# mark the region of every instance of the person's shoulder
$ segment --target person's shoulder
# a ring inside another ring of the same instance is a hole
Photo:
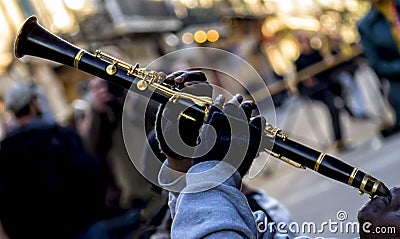
[[[55,137],[59,136],[61,137],[65,136],[70,137],[74,137],[72,138],[78,137],[78,135],[76,131],[70,127],[62,125],[54,121],[48,121],[44,120],[40,122],[38,122],[34,127],[33,125],[34,130],[38,132],[42,132],[48,135],[48,137]]]
[[[75,145],[78,143],[80,144],[82,139],[81,138],[77,132],[72,128],[68,126],[58,125],[60,124],[55,124],[52,131],[53,131],[53,137],[56,137],[60,139],[67,145]]]
[[[52,130],[57,126],[52,123],[47,122],[39,119],[36,119],[24,125],[18,126],[7,132],[6,134],[2,140],[2,144],[6,144],[10,142],[13,144],[22,140],[25,140],[29,138],[31,141],[35,139],[39,140],[47,137]]]
[[[360,19],[357,24],[358,29],[368,29],[373,22],[375,22],[378,16],[378,12],[373,8],[372,8],[361,18]]]
[[[60,133],[74,135],[74,136],[78,134],[77,133],[72,127],[56,124],[53,125],[54,130],[58,131]]]

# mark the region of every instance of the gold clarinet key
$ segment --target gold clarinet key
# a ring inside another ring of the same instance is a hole
[[[142,91],[146,90],[148,86],[147,82],[145,80],[141,80],[136,84],[138,85],[136,85],[139,90]]]
[[[117,66],[116,68],[115,64],[111,64],[113,65],[108,65],[106,69],[107,74],[112,75],[116,74],[117,70]]]

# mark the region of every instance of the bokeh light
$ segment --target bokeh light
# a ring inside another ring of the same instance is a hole
[[[186,32],[188,33],[184,33],[182,36],[182,38],[181,38],[183,43],[186,44],[192,44],[194,41],[194,37],[192,33]]]
[[[65,5],[69,8],[73,10],[79,10],[83,9],[84,5],[84,1],[82,0],[64,0]]]
[[[214,30],[209,30],[207,33],[207,38],[209,42],[215,42],[219,40],[219,35],[218,31]]]
[[[207,40],[207,34],[206,32],[202,30],[197,30],[199,31],[196,31],[194,35],[194,39],[196,42],[202,44],[200,43],[205,43]]]

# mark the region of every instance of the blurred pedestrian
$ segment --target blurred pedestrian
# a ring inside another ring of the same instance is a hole
[[[78,135],[70,129],[63,127],[52,121],[44,120],[41,107],[34,87],[26,84],[17,84],[5,93],[4,102],[7,109],[12,112],[16,119],[16,126],[13,130],[9,131],[1,142],[0,155],[0,220],[7,234],[12,238],[73,238],[85,230],[96,221],[110,217],[111,213],[105,205],[105,188],[104,171],[97,159],[88,156]]]
[[[329,57],[333,59],[341,55],[345,55],[349,56],[349,59],[341,63],[337,64],[332,68],[331,72],[331,76],[334,82],[340,83],[341,88],[338,94],[341,94],[344,102],[346,111],[348,112],[351,117],[358,119],[368,119],[369,117],[365,103],[363,97],[361,90],[355,78],[355,74],[359,67],[361,62],[364,61],[364,56],[354,55],[353,46],[347,44],[343,42],[342,38],[338,35],[334,35],[329,38]]]
[[[359,21],[358,26],[361,42],[367,61],[370,66],[376,73],[379,78],[386,79],[389,83],[390,88],[388,97],[395,113],[396,119],[394,125],[385,126],[381,131],[382,136],[386,137],[394,134],[400,132],[400,93],[400,62],[400,0],[368,0],[371,4],[371,8],[363,18]]]
[[[342,124],[340,120],[340,112],[344,107],[342,98],[336,93],[332,84],[332,80],[330,77],[330,72],[322,72],[306,79],[298,85],[299,91],[301,95],[320,102],[326,106],[330,113],[331,123],[334,135],[336,149],[339,151],[346,149],[347,147],[342,134]],[[295,62],[296,69],[298,72],[307,68],[313,65],[324,61],[324,59],[318,50],[311,48],[310,37],[305,33],[302,32],[297,34],[301,54]]]
[[[124,107],[124,102],[126,98],[126,90],[120,87],[113,85],[102,79],[96,77],[90,80],[89,85],[89,111],[87,115],[87,128],[83,136],[86,147],[91,154],[99,158],[104,162],[108,169],[109,175],[109,195],[110,203],[116,208],[126,209],[143,207],[154,195],[151,189],[150,183],[146,181],[132,162],[130,156],[126,150],[122,128],[122,123]],[[144,139],[137,139],[139,146]],[[129,106],[124,110],[130,110]],[[135,147],[135,145],[130,145],[130,147]]]

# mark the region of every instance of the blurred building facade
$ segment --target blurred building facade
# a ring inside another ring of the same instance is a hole
[[[236,39],[243,46],[256,38],[258,48],[266,59],[266,65],[255,67],[261,71],[267,67],[274,73],[283,76],[293,72],[293,61],[300,55],[293,32],[297,30],[308,31],[314,35],[313,46],[320,49],[329,36],[339,36],[345,44],[358,44],[358,35],[355,27],[357,20],[370,8],[366,2],[354,0],[181,0],[0,0],[0,7],[0,81],[2,92],[14,81],[25,80],[33,80],[47,88],[58,89],[49,91],[58,103],[51,105],[58,120],[63,121],[69,114],[70,103],[80,95],[75,86],[90,76],[63,66],[36,59],[27,60],[22,63],[14,57],[13,42],[24,19],[31,15],[36,15],[41,25],[70,42],[90,51],[102,48],[110,49],[128,62],[145,65],[162,55],[175,50],[193,46],[207,46],[225,49]],[[44,67],[47,73],[37,77],[34,72],[43,72]],[[253,39],[249,39],[248,34],[254,34]]]

